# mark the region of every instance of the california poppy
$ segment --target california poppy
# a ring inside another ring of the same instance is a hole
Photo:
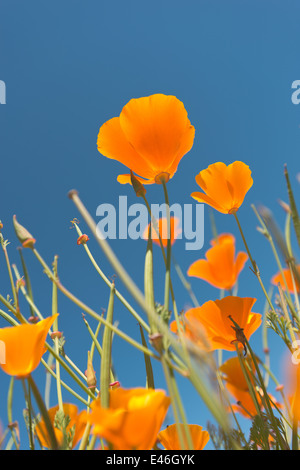
[[[199,202],[208,204],[221,213],[228,214],[236,212],[242,204],[246,194],[253,184],[250,168],[244,163],[240,161],[236,161],[227,166],[225,163],[219,162],[209,165],[207,169],[201,171],[196,177],[196,182],[204,192],[194,192],[190,195]]]
[[[181,447],[176,424],[173,424],[168,426],[158,434],[158,440],[163,446],[166,450],[181,450]],[[187,425],[190,433],[193,444],[193,450],[203,450],[210,438],[209,433],[205,430],[200,425],[190,424],[192,425]]]
[[[226,385],[226,388],[235,399],[236,403],[232,405],[233,410],[240,413],[247,418],[251,418],[257,414],[257,410],[249,390],[247,382],[240,364],[239,358],[235,356],[224,362],[220,368],[223,375],[223,379]],[[248,369],[249,370],[248,377],[253,386],[253,392],[255,389],[255,395],[260,408],[262,408],[262,404],[261,393],[257,389],[254,378],[256,375],[254,364],[249,358],[246,358]],[[275,398],[269,395],[271,402],[275,402],[277,407],[281,408],[283,406],[275,400]]]
[[[58,314],[56,314],[34,324],[23,324],[16,326],[0,329],[0,341],[2,341],[5,346],[5,363],[2,362],[0,365],[4,372],[10,375],[18,377],[25,377],[31,373],[39,365],[41,358],[45,351],[45,341],[50,328]]]
[[[112,118],[101,126],[98,136],[97,145],[99,152],[106,157],[119,161],[136,174],[144,184],[161,183],[163,178],[166,183],[174,175],[181,159],[192,147],[194,139],[195,130],[188,118],[187,113],[182,102],[175,97],[162,94],[155,94],[150,96],[130,100],[123,108],[119,117]],[[123,184],[131,182],[130,174],[118,176],[118,181]]]
[[[63,405],[63,411],[65,415],[69,420],[65,430],[71,448],[74,448],[81,439],[83,435],[86,425],[86,419],[84,419],[86,415],[86,410],[79,412],[77,406],[73,404],[65,403]],[[51,442],[48,435],[47,428],[45,424],[43,418],[36,424],[35,431],[37,436],[42,446],[46,448],[51,448]],[[61,446],[64,438],[63,431],[56,426],[55,425],[55,418],[59,408],[58,404],[48,410],[48,414],[54,430],[56,437],[57,441]]]
[[[208,301],[201,306],[188,310],[184,315],[184,325],[186,333],[192,341],[195,336],[195,331],[200,328],[204,329],[211,350],[221,349],[231,351],[236,351],[235,342],[240,347],[246,348],[244,344],[238,337],[235,325],[229,318],[230,316],[242,330],[243,334],[248,340],[261,324],[262,319],[262,315],[251,311],[252,307],[256,300],[253,298],[244,298],[233,296],[227,296],[220,300]],[[177,328],[176,323],[172,322],[170,326],[172,331],[176,332]],[[203,341],[200,341],[199,347],[203,347]]]
[[[173,245],[176,240],[181,234],[180,222],[179,218],[175,217],[170,217],[170,234],[171,244]],[[161,237],[162,243],[165,248],[167,247],[168,237],[168,226],[166,217],[161,217],[157,222],[157,226],[159,233]],[[151,227],[151,237],[154,243],[160,245],[159,237],[155,228],[155,226],[152,222]],[[147,240],[149,232],[150,225],[144,230],[143,238]]]
[[[109,391],[110,402],[109,408],[102,408],[99,398],[91,404],[91,412],[86,416],[92,427],[92,433],[93,433],[103,438],[113,446],[114,450],[151,450],[156,441],[157,435],[163,422],[170,404],[170,400],[163,390],[158,390],[139,388],[128,389],[116,388]]]
[[[289,293],[294,293],[294,287],[291,273],[290,269],[283,269],[283,277],[280,271],[272,277],[271,282],[274,286],[280,284],[283,290],[286,290],[286,284],[288,289]],[[295,284],[297,292],[300,292],[300,287],[299,283],[297,279],[295,279]],[[297,266],[297,270],[299,273],[299,277],[300,275],[300,265]]]
[[[205,253],[205,259],[200,259],[194,262],[189,268],[187,274],[191,276],[197,277],[220,289],[225,289],[229,290],[233,288],[237,281],[238,277],[248,258],[248,255],[244,252],[239,252],[235,257],[235,239],[233,235],[229,234],[222,234],[218,236],[217,241],[212,239],[211,243],[212,247]]]

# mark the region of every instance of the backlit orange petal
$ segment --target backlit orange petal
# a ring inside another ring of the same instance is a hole
[[[286,284],[290,293],[294,293],[294,286],[292,277],[290,269],[283,269],[283,277],[280,271],[272,277],[271,282],[274,286],[280,284],[283,290],[286,290]],[[297,291],[298,292],[300,292],[300,286],[296,279],[295,278],[295,283]],[[297,269],[300,276],[300,264],[299,266],[298,264]]]
[[[153,170],[151,165],[142,156],[138,154],[126,138],[120,126],[120,119],[117,117],[111,119],[102,125],[98,134],[97,145],[99,152],[106,157],[112,159],[117,160],[133,171],[135,173],[146,178],[153,178]]]
[[[20,377],[24,377],[31,373],[38,366],[42,356],[45,351],[45,341],[49,330],[57,315],[57,314],[40,321],[35,324],[22,324],[17,326],[0,329],[0,339],[5,345],[5,364],[0,364],[3,371],[10,375]]]
[[[207,169],[201,171],[196,177],[196,183],[198,184],[205,194],[201,193],[192,193],[191,196],[200,202],[206,203],[222,213],[232,213],[238,210],[244,200],[246,194],[252,185],[253,181],[251,176],[251,172],[248,166],[242,162],[237,161],[227,166],[223,163],[219,162],[209,165]]]
[[[195,328],[197,323],[203,326],[213,349],[222,349],[230,351],[234,351],[236,346],[232,343],[236,340],[236,334],[233,328],[234,324],[229,318],[229,314],[240,327],[244,329],[244,334],[248,340],[261,323],[261,314],[251,313],[251,309],[256,299],[250,298],[244,298],[232,296],[227,296],[220,300],[206,302],[200,307],[193,308],[187,311],[184,316],[188,324]]]
[[[190,125],[183,103],[174,96],[168,96],[161,94],[157,94],[146,97],[131,100],[124,107],[120,115],[120,121],[121,127],[127,139],[139,155],[155,168],[156,174],[166,171],[178,156],[178,152],[182,145],[182,139],[186,137],[187,129]],[[141,176],[146,176],[138,172]]]
[[[222,213],[227,214],[228,212],[227,208],[222,207],[221,205],[217,203],[214,199],[207,195],[201,192],[193,192],[191,195],[192,199],[193,198],[200,203],[204,203],[209,205],[216,210]]]
[[[248,166],[243,163],[244,162],[236,161],[228,166],[227,173],[227,177],[230,184],[233,189],[233,205],[237,207],[241,206],[244,200],[246,194],[253,185],[253,180],[251,176],[251,171]]]
[[[129,174],[120,174],[122,175],[118,175],[117,180],[120,184],[132,184],[131,181],[131,175]],[[149,180],[142,178],[139,177],[135,175],[136,178],[144,185],[150,184],[154,184],[155,182],[155,180],[153,179],[149,179]]]
[[[110,404],[108,409],[102,408],[99,400],[92,402],[92,411],[88,417],[89,422],[94,426],[92,432],[104,438],[113,445],[114,450],[150,450],[154,444],[158,433],[170,404],[170,400],[162,390],[144,389],[140,388],[132,389],[127,389],[117,388],[110,391]]]
[[[173,424],[168,426],[165,430],[160,431],[158,435],[158,440],[163,446],[166,450],[182,450],[182,447],[181,447],[176,424]],[[190,433],[193,444],[193,450],[203,450],[210,438],[208,431],[203,430],[202,426],[192,424],[187,426]],[[181,424],[181,425],[183,429],[183,425]]]

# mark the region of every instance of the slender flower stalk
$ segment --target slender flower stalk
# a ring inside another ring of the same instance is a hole
[[[116,296],[128,310],[133,316],[143,327],[149,334],[150,329],[147,324],[140,316],[123,296],[115,286],[115,294]],[[103,272],[97,263],[90,250],[87,244],[83,244],[84,248],[88,256],[94,267],[102,279],[111,290],[111,286],[112,288],[112,283]],[[74,220],[72,222],[79,236],[82,236],[82,233],[78,225]]]

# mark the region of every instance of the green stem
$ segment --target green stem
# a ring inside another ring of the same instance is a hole
[[[60,373],[60,364],[58,360],[56,360],[56,375],[57,395],[59,410],[60,412],[64,412],[63,407],[63,403],[61,386]],[[52,283],[52,315],[56,315],[58,311],[57,285],[56,283]],[[53,276],[58,280],[57,265],[57,261],[58,257],[55,255],[53,266]],[[60,354],[59,349],[59,338],[56,336],[54,339],[54,345],[57,356]],[[58,332],[58,320],[56,316],[53,325],[53,330]]]
[[[59,446],[56,437],[55,433],[46,408],[42,398],[36,385],[31,375],[29,375],[27,379],[35,398],[37,404],[40,411],[46,427],[50,441],[52,450],[58,450]]]
[[[165,198],[167,217],[167,248],[166,263],[165,284],[164,307],[166,314],[166,316],[169,309],[170,288],[171,280],[171,234],[170,213],[170,209],[168,193],[166,184],[164,180],[162,182]]]
[[[122,295],[115,287],[115,295],[122,303],[128,310],[143,328],[150,334],[150,329],[146,322],[142,319],[139,315]],[[102,279],[111,290],[112,287],[112,283],[105,275],[97,263],[90,250],[87,244],[83,244],[84,248],[88,256],[94,267]],[[75,222],[73,223],[79,236],[83,235],[82,234],[81,230]]]
[[[102,348],[101,366],[100,375],[100,387],[101,395],[100,393],[101,405],[104,409],[109,407],[109,385],[111,382],[111,362],[112,340],[112,333],[110,328],[106,327],[104,329]],[[114,286],[112,286],[110,294],[108,307],[106,319],[107,323],[111,325],[113,321],[114,303],[114,299],[115,293]]]

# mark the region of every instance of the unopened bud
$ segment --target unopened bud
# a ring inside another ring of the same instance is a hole
[[[53,339],[58,338],[59,340],[62,336],[62,332],[58,331],[53,331],[50,336],[52,340]]]
[[[157,332],[149,336],[149,339],[154,348],[160,353],[162,352],[163,348],[163,343],[162,338],[163,338],[162,334],[161,334]]]
[[[24,248],[33,248],[34,245],[36,241],[33,237],[28,231],[27,229],[17,222],[16,218],[16,214],[13,217],[13,223],[16,235],[20,242]]]
[[[87,370],[85,371],[85,375],[87,379],[87,384],[89,389],[95,389],[97,384],[96,375],[93,366],[92,361],[90,356],[90,352],[88,351]]]
[[[33,323],[33,324],[38,322],[39,320],[39,318],[35,315],[33,315],[29,317],[28,320],[29,323]]]
[[[88,235],[84,234],[82,234],[77,240],[77,245],[86,244],[86,243],[89,239]]]
[[[130,170],[131,180],[132,185],[137,197],[141,197],[146,194],[146,190],[144,186],[137,177],[133,174],[132,170]]]

